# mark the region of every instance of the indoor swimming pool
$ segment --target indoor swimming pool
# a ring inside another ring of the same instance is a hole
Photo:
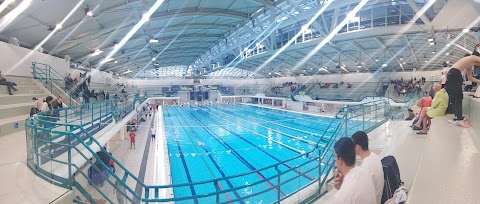
[[[211,180],[226,177],[233,177],[219,181],[217,186],[210,182],[180,186],[173,189],[175,197],[195,196],[190,200],[176,203],[215,203],[215,198],[222,202],[229,202],[246,196],[265,191],[260,194],[236,203],[270,203],[276,200],[278,196],[283,197],[308,184],[319,177],[318,159],[298,168],[294,168],[308,160],[308,156],[302,156],[287,162],[281,162],[313,150],[318,144],[321,149],[330,139],[341,120],[334,117],[322,117],[246,105],[221,105],[217,106],[185,107],[174,106],[164,107],[163,111],[170,163],[172,184],[185,184]],[[197,196],[213,192],[248,185],[260,181],[260,184],[234,190],[223,194],[217,198],[213,196],[198,198]],[[277,178],[272,176],[289,169],[293,170],[281,175],[282,182],[293,178],[289,182],[282,184],[280,189],[266,190],[277,185]],[[253,173],[249,173],[275,164],[280,164],[275,168],[269,168]],[[356,123],[352,120],[348,122]]]

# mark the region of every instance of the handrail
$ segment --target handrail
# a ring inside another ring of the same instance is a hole
[[[348,128],[347,129],[348,120],[355,120],[351,113],[361,111],[369,111],[369,107],[386,107],[385,101],[373,101],[373,102],[345,107],[338,110],[335,118],[329,124],[317,142],[314,149],[289,159],[255,170],[225,177],[188,183],[165,185],[147,185],[142,182],[116,159],[115,157],[111,156],[110,157],[118,167],[124,171],[123,179],[109,170],[109,174],[113,174],[114,179],[127,187],[130,192],[135,198],[145,202],[162,202],[186,200],[196,198],[218,195],[262,183],[264,181],[258,181],[250,184],[222,190],[217,188],[215,191],[205,193],[201,195],[191,196],[187,196],[179,198],[158,198],[158,190],[161,189],[197,185],[212,183],[215,184],[230,179],[240,177],[269,169],[277,169],[278,173],[265,179],[272,179],[293,171],[309,163],[317,161],[317,159],[321,159],[309,172],[318,167],[321,176],[333,168],[333,161],[330,155],[326,164],[328,168],[322,168],[320,164],[328,154],[336,140],[339,136],[347,134]],[[90,145],[84,142],[80,142],[82,146],[86,149],[98,160],[100,159],[90,147],[91,143],[101,147],[101,145],[88,131],[84,129],[85,124],[72,124],[50,121],[47,116],[42,117],[30,117],[26,122],[28,129],[37,130],[45,130],[62,135],[73,135],[79,142],[84,140],[73,132],[64,132],[68,129],[79,130],[81,133],[86,135],[86,140]],[[284,171],[278,171],[278,166],[302,157],[306,157],[311,158],[306,162]],[[126,179],[130,177],[144,188],[145,195],[143,196],[137,194],[126,185]],[[50,124],[54,126],[60,126],[71,127],[66,129],[55,130],[33,126],[35,120],[39,124]],[[92,112],[95,104],[106,102],[97,102],[90,104],[85,104],[78,107],[71,107],[58,110],[61,111],[71,110],[77,108],[92,107]],[[112,108],[108,115],[115,117],[116,111],[120,111],[114,102],[110,102]],[[318,144],[326,138],[327,132],[333,135],[328,138],[327,143],[323,148]],[[265,190],[265,192],[269,191],[285,183],[287,183],[291,180],[286,180],[270,188]],[[122,108],[121,112],[126,112],[131,111],[132,103]],[[73,144],[69,149],[81,153],[81,151]],[[325,186],[326,174],[323,181],[319,182],[320,176],[317,180],[320,186]],[[152,198],[148,197],[150,190],[154,190],[156,195]],[[107,153],[105,149],[100,148],[100,151]],[[55,144],[51,138],[50,139],[50,144]],[[335,127],[335,131],[329,132],[333,127]],[[90,165],[94,166],[91,161],[87,161]],[[367,122],[364,115],[363,123]],[[240,199],[254,196],[250,195]],[[378,117],[377,112],[373,117]],[[109,168],[101,162],[104,167]],[[48,111],[41,114],[48,114]],[[298,174],[296,178],[302,176]],[[116,186],[113,187],[118,190]]]

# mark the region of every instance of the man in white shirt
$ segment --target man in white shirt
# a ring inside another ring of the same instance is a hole
[[[383,168],[381,163],[381,159],[373,152],[369,151],[368,141],[368,137],[366,133],[362,131],[358,131],[352,135],[352,139],[355,145],[355,152],[362,160],[361,168],[362,167],[367,170],[371,173],[376,193],[377,203],[380,203],[382,196],[384,185],[384,177]]]
[[[343,137],[336,142],[334,146],[335,153],[334,154],[337,167],[334,180],[334,186],[339,191],[335,194],[334,203],[343,204],[374,204],[378,203],[376,198],[375,189],[371,174],[364,168],[355,165],[355,146],[353,140],[347,137]]]

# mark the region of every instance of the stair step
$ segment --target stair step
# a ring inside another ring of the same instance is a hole
[[[12,95],[4,94],[0,94],[0,106],[5,105],[9,105],[14,104],[31,102],[32,101],[32,97],[36,97],[37,99],[41,100],[47,96],[44,94],[18,94]]]
[[[28,114],[30,113],[30,109],[35,106],[33,102],[30,102],[28,103],[13,104],[7,105],[0,105],[0,111],[1,115],[0,116],[0,120],[23,115]]]
[[[14,87],[19,90],[17,91],[12,91],[13,94],[45,94],[39,87],[35,86],[16,86],[18,87]],[[8,86],[0,85],[0,94],[3,95],[8,95],[8,91],[7,87]]]
[[[0,119],[0,137],[3,136],[16,132],[25,130],[25,119],[29,117],[29,115],[21,115],[19,116],[6,118],[4,119]],[[17,126],[16,127],[16,122],[19,125]]]

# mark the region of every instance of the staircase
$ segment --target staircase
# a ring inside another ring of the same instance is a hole
[[[18,91],[12,91],[14,95],[8,95],[7,86],[0,86],[0,137],[9,134],[16,132],[25,130],[24,121],[29,115],[31,108],[35,106],[34,102],[32,101],[32,97],[37,97],[40,101],[50,94],[46,89],[42,87],[36,82],[32,78],[24,77],[8,76],[4,76],[8,81],[16,83]]]

